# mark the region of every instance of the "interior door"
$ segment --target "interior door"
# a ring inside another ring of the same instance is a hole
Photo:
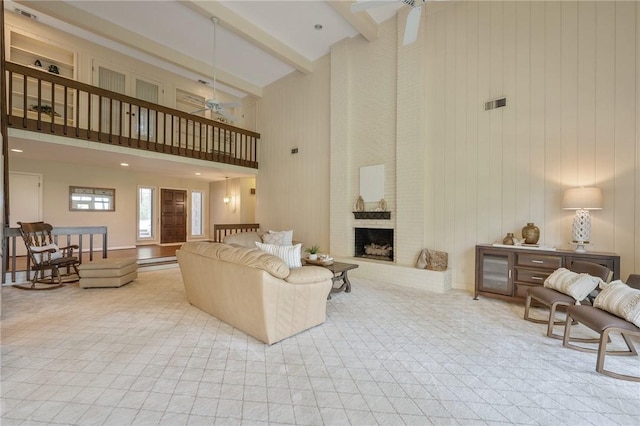
[[[161,189],[161,243],[180,243],[186,241],[187,205],[187,191],[183,190]]]
[[[41,186],[42,176],[38,174],[17,173],[9,172],[9,189],[10,227],[18,227],[17,221],[26,222],[33,222],[42,221],[42,188]],[[16,243],[16,254],[20,256],[28,254],[21,238]]]

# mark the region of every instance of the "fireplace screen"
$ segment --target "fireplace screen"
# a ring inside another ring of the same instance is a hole
[[[354,256],[364,258],[388,261],[393,261],[394,257],[393,251],[394,229],[364,228],[355,228],[355,237]]]

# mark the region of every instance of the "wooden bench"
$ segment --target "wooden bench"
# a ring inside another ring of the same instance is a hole
[[[596,307],[584,305],[573,305],[566,308],[567,313],[563,341],[563,346],[584,352],[597,353],[596,372],[619,379],[640,382],[640,377],[612,372],[604,369],[605,355],[622,355],[633,356],[637,353],[630,336],[640,337],[640,328],[626,320]],[[597,349],[579,346],[571,343],[570,331],[573,321],[584,325],[600,335]],[[626,345],[629,350],[606,351],[610,333],[620,333]],[[627,285],[640,290],[640,275],[631,274],[627,281]]]
[[[230,235],[235,233],[248,232],[259,232],[260,225],[256,223],[250,224],[214,224],[214,242],[223,242],[225,236]]]

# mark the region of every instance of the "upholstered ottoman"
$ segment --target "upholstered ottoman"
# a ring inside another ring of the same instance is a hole
[[[136,262],[136,258],[125,258],[121,259],[101,259],[82,264],[78,267],[80,274],[79,286],[82,288],[101,287],[119,287],[130,282],[136,278],[138,266]]]

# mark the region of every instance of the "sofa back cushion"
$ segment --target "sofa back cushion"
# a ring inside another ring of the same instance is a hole
[[[180,248],[182,250],[210,258],[243,265],[251,268],[264,270],[276,278],[284,279],[289,275],[290,270],[286,263],[279,258],[264,252],[256,248],[251,249],[222,243],[204,242],[187,242]]]
[[[242,232],[240,233],[236,233],[225,236],[223,242],[229,244],[250,248],[255,248],[255,242],[262,242],[262,238],[258,232]]]

